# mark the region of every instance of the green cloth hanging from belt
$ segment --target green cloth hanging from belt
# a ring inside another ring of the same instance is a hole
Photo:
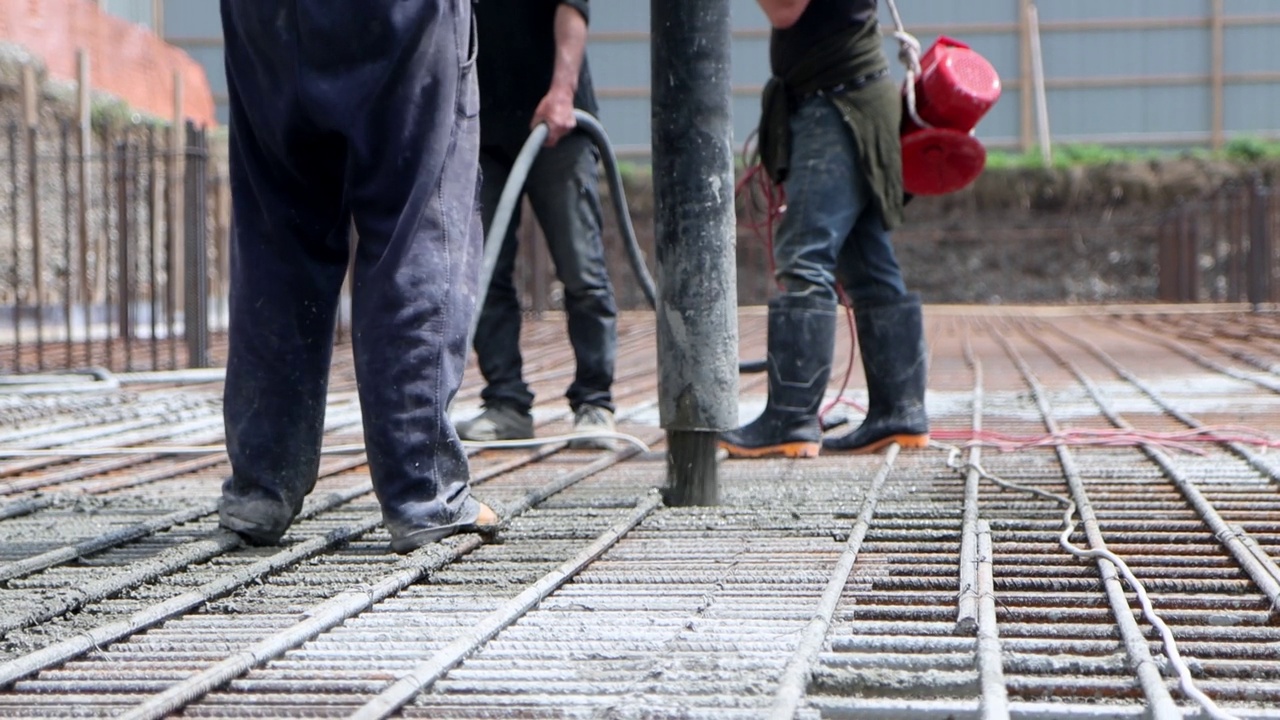
[[[767,173],[778,184],[787,178],[791,149],[790,115],[800,101],[818,92],[824,92],[838,109],[852,132],[863,172],[880,209],[887,230],[902,224],[904,201],[901,160],[900,128],[902,101],[897,87],[888,80],[888,61],[882,49],[878,22],[870,21],[821,42],[784,78],[772,77],[765,86],[759,133],[761,160]]]

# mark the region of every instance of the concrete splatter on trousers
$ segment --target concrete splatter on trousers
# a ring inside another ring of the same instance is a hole
[[[222,0],[231,119],[230,157],[235,228],[231,254],[230,345],[225,394],[225,425],[233,475],[223,484],[221,522],[255,542],[274,543],[284,533],[316,480],[339,291],[354,252],[353,297],[354,356],[371,475],[387,527],[396,538],[425,528],[473,520],[480,505],[470,496],[467,460],[446,411],[464,370],[466,336],[474,306],[482,237],[477,206],[478,96],[473,70],[475,49],[470,0],[365,0],[357,2]],[[348,230],[354,221],[359,240],[352,250]]]

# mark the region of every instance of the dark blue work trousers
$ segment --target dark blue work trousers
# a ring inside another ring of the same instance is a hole
[[[475,301],[482,238],[478,206],[478,95],[475,80],[471,0],[288,0],[222,0],[231,124],[230,152],[235,231],[231,252],[230,337],[224,415],[232,475],[224,485],[220,512],[256,524],[266,537],[287,527],[316,481],[339,292],[351,262],[354,360],[370,471],[386,524],[393,535],[471,519],[479,507],[469,492],[467,459],[445,410],[462,380],[467,333]],[[348,230],[354,222],[359,241],[352,247]]]
[[[613,411],[612,392],[617,343],[617,308],[604,257],[600,200],[598,192],[598,153],[584,132],[571,132],[552,147],[543,147],[532,165],[524,189],[546,239],[559,281],[563,284],[568,336],[576,361],[576,374],[565,395],[574,411],[583,405],[596,405]],[[519,346],[521,308],[513,277],[517,257],[520,208],[517,204],[491,280],[474,341],[479,366],[487,385],[481,393],[484,404],[506,404],[527,412],[535,398],[522,374],[523,361]],[[519,149],[487,144],[481,148],[483,218],[487,233]]]
[[[774,242],[775,275],[784,295],[813,297],[836,303],[837,277],[855,307],[892,302],[908,294],[887,228],[861,167],[857,146],[850,128],[832,101],[819,93],[804,100],[790,115],[792,145],[789,176],[786,182],[787,205]]]

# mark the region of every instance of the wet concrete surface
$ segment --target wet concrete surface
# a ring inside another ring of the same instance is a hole
[[[1023,717],[1118,716],[1168,705],[1195,713],[1131,587],[1109,597],[1110,562],[1072,557],[1059,543],[1064,507],[1050,495],[1068,496],[1078,504],[1072,543],[1107,547],[1130,564],[1205,692],[1238,717],[1274,717],[1280,702],[1280,630],[1272,609],[1280,597],[1280,462],[1280,315],[1237,308],[925,308],[931,365],[928,400],[936,446],[892,455],[722,461],[718,507],[642,507],[666,482],[651,315],[624,314],[616,391],[620,430],[644,439],[653,451],[485,450],[472,455],[476,494],[513,517],[499,544],[459,536],[405,557],[391,554],[359,455],[327,455],[315,493],[279,548],[247,548],[220,532],[211,513],[164,525],[177,512],[214,506],[226,461],[157,450],[216,433],[221,410],[217,383],[122,385],[119,389],[0,399],[0,449],[63,448],[68,455],[25,470],[18,458],[0,460],[0,716],[109,715],[239,717],[291,714],[346,717],[412,673],[418,684],[396,713],[435,717],[776,717],[788,667],[804,671],[799,716],[972,717],[979,702]],[[567,432],[570,420],[562,394],[573,375],[562,319],[553,315],[526,324],[526,354],[540,436]],[[337,352],[327,446],[359,442],[348,353]],[[764,355],[764,314],[752,308],[741,313],[742,357]],[[752,418],[766,400],[763,376],[742,377],[741,419]],[[147,448],[129,464],[76,454],[115,445]],[[452,411],[459,419],[479,410],[475,368]],[[845,392],[854,423],[867,396],[856,362]],[[838,397],[851,344],[843,326],[828,401]],[[819,615],[825,629],[816,656],[803,656],[801,638]],[[824,588],[839,588],[835,607],[821,611]],[[967,599],[991,609],[964,622]],[[1144,679],[1133,670],[1144,661],[1164,672]],[[1040,496],[1002,486],[990,476],[1041,491]],[[980,550],[979,529],[989,527],[990,551]]]

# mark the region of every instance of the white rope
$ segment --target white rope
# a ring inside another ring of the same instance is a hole
[[[898,58],[904,67],[906,76],[905,80],[906,108],[911,119],[919,128],[931,128],[935,126],[918,116],[915,91],[915,82],[922,72],[920,63],[921,47],[919,40],[906,30],[896,4],[895,0],[886,0],[895,26],[892,34],[899,44]]]
[[[1070,539],[1076,528],[1076,504],[1071,498],[1041,489],[1018,484],[998,477],[988,472],[978,462],[960,462],[961,448],[935,442],[932,446],[948,451],[947,465],[963,475],[970,469],[1001,487],[1034,495],[1059,503],[1066,508],[1063,515],[1063,529],[1059,537],[1059,545],[1070,554],[1081,559],[1106,559],[1114,565],[1134,592],[1142,608],[1143,614],[1161,636],[1164,653],[1179,678],[1179,685],[1184,694],[1195,701],[1209,717],[1215,720],[1240,720],[1237,716],[1223,710],[1198,687],[1187,664],[1182,658],[1171,630],[1155,610],[1144,586],[1120,556],[1105,548],[1087,549],[1071,544]]]

